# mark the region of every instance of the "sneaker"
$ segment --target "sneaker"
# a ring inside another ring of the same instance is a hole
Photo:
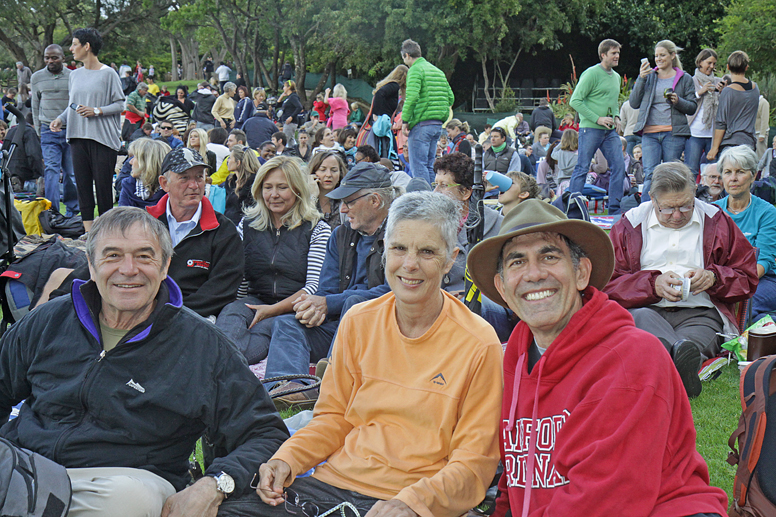
[[[699,373],[702,363],[702,357],[696,343],[688,339],[681,339],[674,344],[673,349],[673,361],[680,376],[688,397],[689,398],[696,398],[702,391],[702,385],[700,380]]]
[[[278,411],[291,409],[298,410],[302,410],[313,409],[319,396],[319,388],[309,388],[304,384],[296,382],[289,382],[281,387],[277,387],[269,392]],[[292,392],[285,395],[286,392]]]

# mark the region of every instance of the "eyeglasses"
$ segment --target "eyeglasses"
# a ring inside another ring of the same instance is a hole
[[[163,130],[171,130],[174,128],[171,126],[160,126],[160,129]]]
[[[289,488],[284,489],[285,505],[285,509],[289,514],[296,515],[303,515],[306,517],[318,517],[320,510],[316,504],[311,502],[302,502],[298,494],[293,490]]]
[[[455,183],[447,184],[435,182],[434,181],[431,185],[432,189],[436,190],[438,188],[442,190],[449,189],[461,186],[461,184]]]
[[[360,196],[354,199],[348,201],[342,200],[343,204],[350,210],[355,203],[355,202],[364,197],[369,196],[373,193],[368,193]]]
[[[677,207],[672,207],[660,208],[659,204],[656,203],[659,213],[663,215],[673,215],[677,211],[684,214],[689,212],[694,209],[694,202],[690,205],[683,206]]]

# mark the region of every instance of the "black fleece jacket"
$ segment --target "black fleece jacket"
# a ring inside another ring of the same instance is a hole
[[[98,319],[102,300],[94,282],[75,281],[71,295],[60,297],[32,311],[6,333],[0,343],[0,422],[6,422],[12,406],[26,399],[18,417],[2,425],[0,436],[70,468],[99,467],[128,467],[148,470],[168,480],[179,491],[187,482],[188,459],[198,438],[205,432],[216,446],[229,454],[214,460],[206,473],[226,472],[236,480],[235,494],[245,493],[260,464],[267,461],[289,434],[261,383],[255,377],[232,342],[216,327],[181,305],[181,292],[169,277],[161,284],[155,308],[149,319],[129,331],[114,349],[104,353]]]

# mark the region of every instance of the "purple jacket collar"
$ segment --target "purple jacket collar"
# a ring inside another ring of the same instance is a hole
[[[76,279],[73,284],[71,293],[77,317],[81,323],[96,340],[101,343],[99,327],[99,307],[95,300],[100,297],[93,282]],[[147,321],[142,324],[145,328],[136,327],[127,333],[133,335],[125,342],[138,342],[149,336],[160,309],[165,306],[176,308],[182,308],[182,293],[177,284],[168,276],[163,282],[164,286],[157,295],[157,301],[165,300],[162,306],[158,305]]]

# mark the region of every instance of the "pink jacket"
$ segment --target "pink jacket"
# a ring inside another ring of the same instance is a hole
[[[733,304],[747,299],[754,295],[759,280],[757,275],[755,250],[731,218],[718,207],[696,199],[695,208],[704,217],[703,240],[705,268],[713,272],[718,281],[706,291],[714,304],[727,321],[725,326],[726,332],[737,327]],[[615,268],[611,279],[604,291],[609,297],[628,309],[642,307],[657,303],[660,299],[655,292],[655,280],[662,273],[658,270],[641,270],[640,257],[643,241],[643,225],[653,207],[652,202],[646,202],[627,212],[613,227],[610,234],[615,253]]]

